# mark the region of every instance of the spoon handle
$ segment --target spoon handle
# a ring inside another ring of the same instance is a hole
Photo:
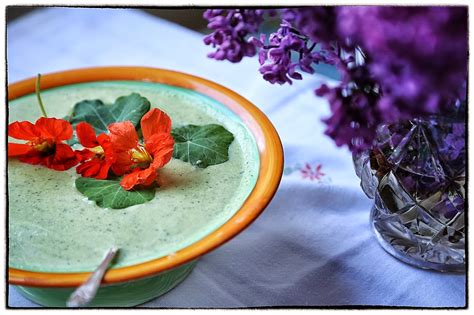
[[[71,295],[68,300],[66,304],[69,307],[79,307],[84,306],[90,303],[95,296],[100,285],[105,272],[108,268],[110,263],[116,255],[118,251],[118,248],[114,247],[109,249],[105,256],[103,260],[97,268],[88,279],[88,280],[76,289]]]

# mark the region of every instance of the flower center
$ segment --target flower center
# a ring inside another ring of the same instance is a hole
[[[39,143],[29,143],[35,150],[46,153],[50,152],[54,150],[54,143],[46,140]]]
[[[89,148],[90,151],[94,153],[97,158],[104,159],[105,157],[105,153],[103,148],[100,145],[93,148]]]
[[[138,146],[130,151],[131,153],[131,158],[134,163],[143,165],[148,166],[153,160],[152,156],[148,153],[144,146],[140,145],[138,145]]]

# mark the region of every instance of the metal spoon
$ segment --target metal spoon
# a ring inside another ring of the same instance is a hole
[[[110,263],[116,255],[118,251],[118,247],[113,247],[106,253],[105,257],[97,268],[88,279],[88,280],[76,289],[71,295],[66,303],[67,307],[79,307],[84,306],[91,302],[95,296],[99,288],[104,275],[110,264]]]

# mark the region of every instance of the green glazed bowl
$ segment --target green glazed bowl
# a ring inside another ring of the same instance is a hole
[[[105,285],[100,287],[94,299],[87,307],[132,307],[146,302],[168,292],[180,283],[190,274],[196,263],[197,262],[191,262],[157,275],[136,280],[109,285]],[[16,286],[17,290],[25,297],[38,304],[49,307],[66,307],[66,302],[72,293],[77,288],[47,288],[23,286]]]
[[[119,80],[153,82],[191,90],[207,96],[221,103],[238,116],[250,131],[257,145],[260,165],[256,183],[250,194],[237,212],[226,222],[215,230],[196,242],[170,255],[127,267],[113,268],[107,271],[95,298],[89,307],[128,307],[138,305],[164,294],[176,286],[190,274],[199,257],[213,250],[232,238],[253,222],[269,203],[277,189],[281,178],[283,166],[283,150],[277,133],[270,121],[257,107],[238,94],[216,83],[195,76],[168,70],[139,67],[96,67],[59,72],[42,76],[42,90],[78,83]],[[66,301],[74,290],[89,278],[91,272],[63,273],[37,272],[13,268],[9,268],[8,277],[10,284],[16,286],[17,290],[27,298],[41,305],[52,307],[66,307]],[[35,89],[35,77],[8,86],[8,101],[33,93]]]

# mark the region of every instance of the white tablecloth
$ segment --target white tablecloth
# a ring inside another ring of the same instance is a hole
[[[330,139],[323,135],[324,126],[319,120],[329,112],[326,100],[315,97],[313,91],[318,82],[328,80],[322,76],[312,76],[291,86],[273,86],[262,80],[257,70],[257,59],[248,59],[239,64],[210,60],[205,57],[210,48],[202,44],[202,35],[168,22],[155,18],[137,10],[106,9],[50,8],[39,10],[8,25],[8,80],[12,82],[41,73],[80,67],[107,65],[139,65],[172,69],[198,75],[220,83],[240,93],[262,109],[274,123],[281,137],[285,151],[285,173],[280,188],[271,204],[251,226],[230,242],[202,258],[193,272],[182,284],[167,294],[143,305],[147,307],[229,307],[365,305],[443,307],[461,307],[465,305],[465,276],[420,270],[401,263],[385,252],[377,242],[369,226],[369,213],[371,203],[362,192],[353,170],[351,156],[347,150],[337,148]],[[10,307],[35,307],[10,286],[8,298]],[[304,177],[307,167],[317,178]],[[323,175],[316,172],[318,164]]]

